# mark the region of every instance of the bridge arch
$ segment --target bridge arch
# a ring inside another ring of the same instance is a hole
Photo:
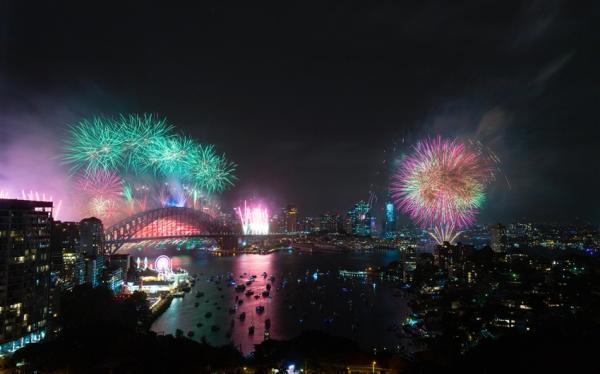
[[[108,251],[113,253],[126,242],[131,240],[156,239],[174,237],[214,236],[212,235],[228,234],[230,230],[224,225],[204,212],[189,208],[183,207],[164,207],[138,213],[132,216],[128,217],[113,225],[105,229],[105,241]]]

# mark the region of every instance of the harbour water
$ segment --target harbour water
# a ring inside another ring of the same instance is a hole
[[[343,277],[339,275],[339,270],[360,271],[370,266],[374,267],[384,265],[400,258],[396,250],[367,253],[331,253],[299,254],[286,251],[264,255],[247,254],[229,257],[218,257],[202,251],[169,253],[174,268],[181,267],[198,276],[195,286],[184,298],[175,298],[171,305],[153,324],[151,329],[157,333],[172,334],[179,328],[186,336],[191,331],[192,338],[199,341],[204,340],[213,345],[233,344],[245,354],[252,352],[255,346],[265,339],[265,320],[270,319],[269,335],[271,339],[289,339],[308,329],[317,329],[356,340],[363,348],[392,349],[402,345],[402,340],[390,326],[401,325],[409,312],[406,301],[391,284],[361,277]],[[255,280],[242,292],[236,292],[232,279],[238,284],[246,284],[252,275],[256,275]],[[165,254],[144,250],[148,253],[134,252],[132,256]],[[262,294],[271,284],[268,297]],[[264,307],[264,313],[257,312],[258,305]],[[249,334],[249,326],[254,326],[254,334]],[[248,296],[244,293],[250,289],[255,293]],[[246,313],[245,320],[240,320],[240,313]]]

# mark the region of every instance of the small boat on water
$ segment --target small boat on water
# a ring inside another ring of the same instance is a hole
[[[252,326],[250,326],[248,331],[249,335],[253,335],[254,333],[255,328],[252,324]]]
[[[243,312],[239,315],[239,319],[242,321],[244,321],[246,317],[246,313],[244,312]]]
[[[245,293],[246,296],[252,296],[254,293],[255,292],[251,290],[247,290]]]
[[[259,299],[260,297],[260,295],[255,295],[254,297],[255,299]]]
[[[266,287],[267,290],[271,290],[271,284],[267,284]]]
[[[245,300],[240,299],[239,301],[238,299],[238,305],[242,305],[244,301]]]
[[[262,296],[265,297],[269,297],[269,293],[270,294],[268,290],[266,290],[262,292]]]
[[[209,318],[213,315],[212,314],[211,312],[207,312],[206,314],[205,312],[205,318]]]
[[[263,278],[266,278],[267,277],[267,273],[265,272],[262,273]]]
[[[271,325],[271,321],[270,318],[267,318],[264,323],[265,323],[265,329],[268,330],[269,330]]]
[[[199,298],[204,296],[204,293],[199,291],[196,293],[196,297]]]
[[[260,305],[256,307],[256,312],[260,314],[261,313],[263,313],[265,309],[264,306]]]
[[[200,322],[199,322],[195,325],[198,327],[202,327],[204,325]]]
[[[238,292],[243,292],[245,290],[246,286],[243,284],[237,284],[235,288],[235,291]]]

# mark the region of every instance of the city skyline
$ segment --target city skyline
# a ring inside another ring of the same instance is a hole
[[[99,114],[115,116],[121,113],[152,113],[169,118],[180,130],[202,142],[214,144],[239,166],[237,187],[224,193],[223,198],[231,208],[251,197],[271,200],[274,207],[292,203],[309,216],[325,210],[344,212],[357,201],[368,199],[371,190],[383,201],[395,162],[416,142],[426,136],[479,139],[499,156],[508,181],[494,183],[478,222],[507,222],[519,219],[599,222],[594,196],[599,184],[593,153],[599,139],[598,128],[592,125],[593,91],[583,82],[595,52],[588,47],[596,27],[582,10],[567,3],[545,5],[510,6],[491,4],[486,16],[498,15],[496,23],[489,25],[471,15],[481,10],[465,4],[460,15],[431,17],[434,11],[425,7],[414,21],[403,16],[403,6],[377,6],[362,10],[350,6],[323,10],[312,32],[298,28],[303,13],[276,18],[276,8],[260,14],[249,8],[222,5],[197,8],[195,14],[203,21],[173,43],[166,45],[155,31],[143,37],[158,44],[134,43],[142,36],[131,32],[131,23],[118,18],[110,30],[83,26],[102,22],[102,8],[88,18],[74,17],[79,8],[57,6],[35,14],[24,23],[25,11],[18,3],[7,6],[0,35],[4,57],[0,60],[3,98],[0,184],[10,180],[26,166],[34,168],[49,161],[62,147],[68,125]],[[34,146],[44,151],[39,158],[25,162],[17,144],[31,144],[31,134],[39,134]],[[190,17],[174,9],[160,10],[165,26],[179,31],[177,17]],[[82,33],[70,34],[63,22],[51,22],[48,13],[72,21]],[[438,38],[425,51],[422,45],[436,28],[454,31]],[[405,30],[385,26],[393,15],[413,26]],[[34,22],[47,31],[41,36],[21,26]],[[158,9],[144,8],[143,15],[153,19],[159,16]],[[44,164],[40,173],[53,169],[63,173],[62,166]],[[222,47],[239,36],[248,43]],[[567,28],[574,17],[580,21],[574,31]],[[441,56],[449,56],[447,63],[432,65]],[[522,70],[515,73],[511,63],[518,61]],[[104,40],[109,40],[112,53],[107,55]],[[468,34],[469,27],[479,27],[477,35]],[[461,57],[452,58],[451,49],[461,51]],[[282,47],[280,55],[272,53],[274,45]],[[325,47],[331,43],[337,47],[329,54]],[[144,56],[152,56],[152,65],[146,65]],[[248,58],[251,47],[261,51]],[[339,31],[328,29],[330,19]],[[379,67],[382,56],[389,62]],[[405,7],[414,12],[420,7]]]

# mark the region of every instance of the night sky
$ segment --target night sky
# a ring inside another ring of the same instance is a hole
[[[600,220],[600,166],[600,125],[597,112],[600,107],[600,15],[598,2],[572,1],[476,1],[363,2],[360,6],[350,2],[303,1],[292,7],[291,2],[220,1],[198,2],[197,8],[152,6],[147,2],[56,2],[0,1],[0,148],[29,132],[43,133],[49,143],[64,137],[65,125],[96,114],[113,115],[130,112],[153,112],[167,117],[177,128],[202,142],[213,143],[239,165],[237,186],[222,196],[229,205],[248,197],[265,198],[275,206],[296,203],[302,215],[327,211],[345,211],[372,191],[383,201],[394,162],[420,137],[438,135],[479,139],[498,154],[511,187],[502,179],[491,186],[489,199],[480,216],[480,222],[513,221],[523,218],[544,221]]]

